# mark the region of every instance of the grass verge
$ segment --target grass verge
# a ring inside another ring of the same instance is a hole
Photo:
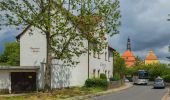
[[[0,97],[0,100],[53,100],[64,99],[76,96],[81,96],[89,94],[97,93],[98,92],[104,91],[107,90],[99,87],[92,88],[82,87],[75,87],[73,88],[66,89],[56,90],[51,93],[44,93],[40,92],[32,94],[28,94],[19,96],[14,96],[4,97]]]

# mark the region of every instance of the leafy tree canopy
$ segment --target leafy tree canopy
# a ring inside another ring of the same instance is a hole
[[[11,43],[6,43],[5,46],[5,50],[4,51],[0,56],[0,65],[16,66],[19,66],[20,62],[20,50],[19,43],[17,42],[9,42]]]
[[[113,58],[114,56],[113,67],[113,71],[115,75],[116,73],[120,75],[121,79],[125,73],[126,67],[125,62],[123,58],[121,58],[120,54],[118,52],[114,52],[113,56],[114,54]]]

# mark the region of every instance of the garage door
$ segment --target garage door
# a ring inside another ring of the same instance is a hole
[[[11,75],[11,88],[13,93],[27,92],[36,91],[36,73],[34,72],[12,72]]]

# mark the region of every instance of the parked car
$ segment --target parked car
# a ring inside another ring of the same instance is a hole
[[[165,88],[165,83],[163,79],[164,78],[158,77],[157,77],[154,82],[153,87],[156,88]]]
[[[126,77],[124,80],[127,84],[129,81]]]

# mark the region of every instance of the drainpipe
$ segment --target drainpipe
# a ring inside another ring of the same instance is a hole
[[[89,55],[89,39],[88,41],[88,54],[87,52],[88,56],[88,80],[89,78],[89,74],[90,66],[89,61],[90,63],[89,58],[90,60]]]

